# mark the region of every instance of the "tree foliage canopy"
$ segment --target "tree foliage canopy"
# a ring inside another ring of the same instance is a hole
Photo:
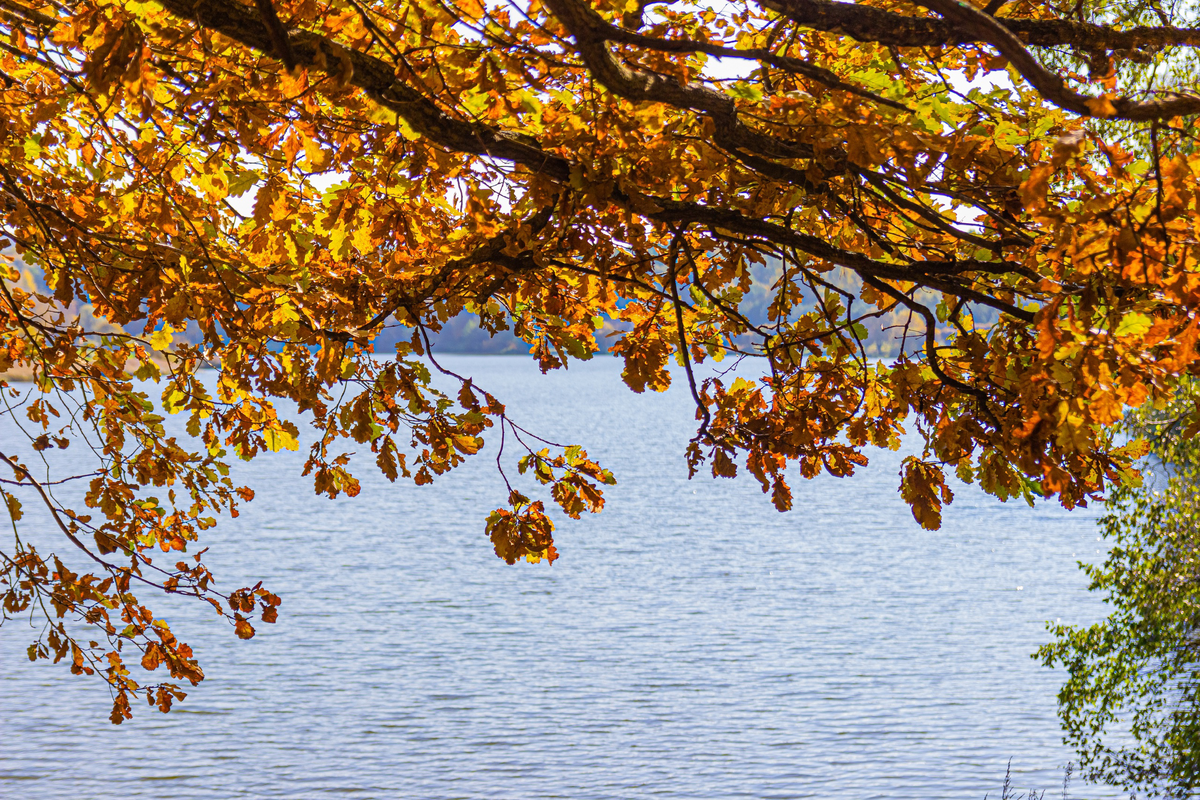
[[[53,626],[30,651],[108,678],[118,723],[139,691],[165,710],[183,693],[174,683],[139,685],[122,653],[194,683],[203,677],[194,657],[133,593],[148,586],[205,598],[247,638],[252,613],[273,621],[279,599],[261,586],[219,594],[201,560],[151,559],[155,549],[178,553],[252,492],[229,481],[225,459],[300,447],[299,420],[313,425],[305,471],[326,495],[358,492],[347,450],[368,448],[386,476],[428,483],[481,448],[485,432],[509,445],[569,517],[600,509],[611,475],[579,449],[542,443],[465,375],[449,393],[432,386],[429,336],[460,314],[476,315],[482,329],[515,331],[546,371],[595,355],[605,334],[632,390],[666,390],[674,358],[696,403],[698,432],[685,451],[690,468],[728,477],[746,469],[782,511],[793,503],[784,473],[851,475],[870,446],[897,447],[905,429],[917,431],[924,448],[905,460],[899,487],[921,525],[938,527],[950,470],[1002,499],[1046,495],[1074,507],[1129,471],[1135,452],[1114,445],[1105,428],[1197,366],[1198,265],[1194,53],[1200,38],[1191,7],[1111,3],[783,0],[659,4],[638,0],[120,0],[0,0],[0,220],[12,260],[0,296],[0,370],[29,372],[36,391],[6,390],[4,412],[38,450],[89,446],[99,459],[76,509],[55,498],[54,476],[4,443],[5,497],[15,526],[24,500],[45,505],[82,568],[15,539],[3,556],[5,615],[44,606]],[[485,524],[498,555],[510,562],[556,557],[544,503],[515,491]],[[779,267],[766,318],[741,312],[756,263]],[[863,343],[877,319],[898,320],[899,356],[884,363],[868,357]],[[761,380],[704,378],[693,365],[732,357],[761,363]],[[405,331],[393,354],[374,354],[370,344],[385,325]],[[183,415],[191,441],[166,436],[163,413]]]
[[[1120,427],[1127,435],[1144,439],[1149,444],[1144,483],[1117,487],[1107,499],[1107,512],[1100,525],[1112,548],[1103,565],[1085,565],[1093,591],[1103,592],[1112,612],[1103,622],[1090,626],[1052,625],[1056,640],[1037,653],[1047,666],[1064,666],[1068,678],[1059,696],[1059,710],[1068,743],[1079,752],[1086,777],[1153,796],[1192,797],[1200,786],[1200,575],[1200,440],[1199,385],[1190,381],[1180,388],[1180,396],[1160,408],[1148,406],[1130,414]]]

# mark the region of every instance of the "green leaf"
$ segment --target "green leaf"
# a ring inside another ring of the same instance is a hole
[[[1123,317],[1115,332],[1116,336],[1144,335],[1151,328],[1153,321],[1149,316],[1136,312],[1132,312]]]
[[[241,196],[257,185],[262,179],[261,175],[252,170],[246,170],[235,173],[229,182],[228,192],[230,196]]]

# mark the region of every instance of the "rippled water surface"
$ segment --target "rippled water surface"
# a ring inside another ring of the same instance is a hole
[[[618,474],[602,516],[558,525],[559,562],[509,567],[494,557],[481,523],[505,494],[488,453],[429,487],[393,484],[362,467],[363,493],[353,501],[316,498],[295,454],[261,459],[239,473],[259,494],[239,518],[209,533],[209,563],[228,589],[262,580],[285,598],[279,622],[241,643],[211,615],[187,603],[152,603],[195,646],[209,678],[170,716],[140,707],[133,722],[111,727],[105,688],[22,654],[34,633],[17,621],[0,628],[0,798],[196,798],[322,797],[409,798],[979,798],[998,791],[1009,758],[1019,789],[1056,787],[1069,754],[1061,745],[1053,701],[1060,678],[1028,657],[1046,639],[1045,620],[1090,622],[1102,613],[1074,562],[1099,558],[1094,511],[996,502],[973,487],[959,487],[940,532],[919,530],[896,492],[899,453],[873,453],[871,466],[852,479],[795,480],[796,510],[779,515],[751,479],[688,481],[681,451],[695,426],[686,391],[639,397],[619,386],[619,365],[607,359],[546,377],[522,358],[455,356],[445,360],[505,401],[516,419],[550,438],[580,442]],[[1072,797],[1117,797],[1111,789],[1077,786]]]

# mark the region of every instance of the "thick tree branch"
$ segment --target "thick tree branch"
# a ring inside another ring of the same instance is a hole
[[[966,44],[988,40],[945,19],[915,17],[848,2],[828,2],[824,0],[762,0],[762,5],[807,28],[845,35],[860,41],[903,47],[928,47]],[[1157,50],[1173,46],[1200,47],[1200,28],[1136,27],[1122,30],[1064,19],[1042,20],[1018,19],[995,19],[999,23],[1027,45],[1050,47],[1065,46],[1084,51],[1107,50]]]
[[[892,264],[874,260],[864,255],[837,248],[818,236],[802,233],[769,221],[750,218],[735,210],[712,208],[690,202],[654,200],[662,209],[646,215],[653,219],[669,223],[696,223],[742,235],[760,238],[778,245],[795,249],[833,264],[849,268],[864,277],[920,283],[931,288],[991,307],[1031,324],[1035,315],[1031,312],[962,285],[950,277],[958,272],[973,269],[1002,274],[1013,270],[1006,270],[1003,262],[912,262],[908,264]]]
[[[287,31],[278,17],[271,0],[255,0],[255,5],[259,12],[261,20],[268,30],[273,42],[275,54],[285,65],[288,70],[294,70],[296,66],[296,57],[292,51]]]
[[[1046,69],[1026,48],[1017,35],[994,18],[957,0],[915,0],[921,5],[942,15],[945,20],[976,40],[994,46],[1045,99],[1064,109],[1083,116],[1141,121],[1147,121],[1200,113],[1200,97],[1177,96],[1146,102],[1141,102],[1121,97],[1106,99],[1091,97],[1072,90],[1061,77]]]
[[[348,58],[353,68],[349,83],[362,89],[378,102],[398,114],[421,135],[442,146],[455,151],[507,160],[559,180],[570,179],[570,165],[567,160],[529,143],[528,138],[450,116],[424,95],[396,78],[394,68],[383,60],[355,50],[348,50],[319,35],[295,30],[287,36],[298,67],[339,74],[341,59]],[[195,22],[265,54],[274,54],[274,36],[255,10],[234,0],[160,0],[161,5],[175,15]]]
[[[672,77],[629,68],[619,62],[608,49],[606,43],[612,27],[588,6],[574,0],[547,0],[546,6],[574,37],[579,54],[591,73],[611,91],[630,100],[661,102],[678,108],[699,111],[708,115],[715,124],[714,138],[718,145],[730,150],[747,150],[771,158],[801,158],[811,155],[811,148],[779,140],[749,128],[738,118],[737,107],[732,97],[700,83],[684,83]]]

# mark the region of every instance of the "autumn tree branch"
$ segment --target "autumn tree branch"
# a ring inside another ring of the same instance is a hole
[[[921,5],[942,15],[944,19],[977,41],[990,44],[1006,57],[1021,74],[1045,99],[1064,109],[1086,117],[1112,118],[1134,121],[1148,121],[1200,113],[1200,97],[1178,96],[1145,102],[1122,97],[1100,98],[1084,95],[1069,88],[1061,77],[1042,66],[1013,31],[994,18],[958,0],[915,0]]]
[[[902,47],[930,47],[959,45],[991,41],[976,28],[964,29],[948,19],[916,17],[850,2],[829,2],[825,0],[762,0],[762,4],[804,27],[849,36],[859,41]],[[1173,46],[1200,47],[1200,28],[1154,27],[1141,26],[1120,30],[1110,27],[1064,19],[1020,19],[992,18],[1025,44],[1043,47],[1067,46],[1082,51],[1108,50],[1119,51],[1157,50]]]
[[[300,66],[316,70],[331,70],[341,56],[353,61],[352,83],[404,118],[417,132],[451,151],[492,157],[517,163],[566,185],[575,169],[567,158],[548,152],[529,137],[454,118],[421,93],[396,78],[393,68],[382,60],[358,51],[344,49],[323,37],[305,32],[292,32],[289,37]],[[810,147],[791,144],[756,132],[739,120],[736,105],[728,96],[700,84],[684,85],[672,78],[632,70],[617,62],[604,44],[608,26],[574,0],[549,0],[548,5],[576,37],[580,54],[600,80],[620,94],[636,99],[658,102],[707,113],[716,121],[716,141],[732,149],[746,148],[768,157],[787,159],[811,155]],[[757,236],[868,275],[895,280],[920,281],[933,288],[965,296],[968,300],[993,307],[1029,323],[1033,318],[1031,313],[943,277],[934,277],[917,265],[890,265],[832,246],[820,238],[746,216],[734,210],[710,208],[700,204],[645,195],[630,187],[614,192],[614,199],[633,206],[650,218],[665,223],[701,223],[737,233]],[[164,7],[180,16],[190,18],[264,53],[272,53],[273,41],[269,29],[254,12],[234,0],[203,0],[193,6],[184,0],[161,0]]]

